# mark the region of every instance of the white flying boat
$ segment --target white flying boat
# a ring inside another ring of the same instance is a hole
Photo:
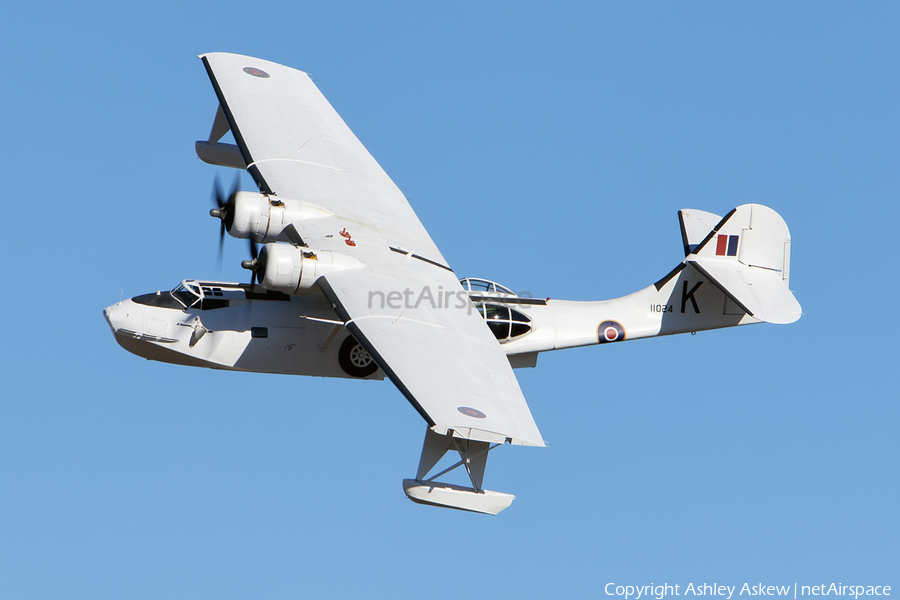
[[[488,452],[503,444],[545,446],[514,374],[514,368],[535,367],[540,352],[757,323],[791,323],[800,317],[802,309],[789,288],[791,235],[784,221],[773,209],[757,204],[742,205],[721,216],[694,209],[679,210],[684,257],[671,272],[647,287],[617,300],[571,301],[523,297],[493,280],[457,277],[401,192],[347,126],[305,72],[256,58],[215,52],[200,56],[219,101],[209,139],[195,143],[197,155],[208,164],[247,170],[257,184],[259,192],[232,191],[226,198],[216,187],[216,206],[210,213],[221,220],[221,233],[249,240],[252,258],[242,264],[252,272],[250,284],[185,280],[171,290],[142,295],[111,305],[103,311],[118,343],[136,355],[161,362],[238,371],[381,380],[387,376],[428,424],[416,476],[402,481],[405,494],[415,502],[495,515],[510,505],[515,496],[482,487]],[[437,479],[462,465],[472,486],[446,484]],[[447,470],[428,476],[447,451],[458,452],[461,460]],[[230,130],[237,145],[220,142]]]

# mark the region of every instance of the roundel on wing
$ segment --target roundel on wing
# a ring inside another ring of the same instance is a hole
[[[606,320],[599,324],[598,329],[598,343],[607,343],[621,341],[626,339],[626,333],[623,327],[618,322],[610,320]]]
[[[476,409],[470,407],[463,406],[456,408],[459,412],[467,416],[481,419],[486,418],[486,414]]]
[[[246,73],[253,76],[261,78],[268,78],[271,76],[267,72],[255,67],[244,67],[243,70]]]

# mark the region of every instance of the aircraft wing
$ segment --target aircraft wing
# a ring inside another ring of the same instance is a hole
[[[543,441],[505,355],[404,196],[337,114],[306,73],[263,60],[231,54],[215,53],[201,56],[249,173],[264,193],[311,202],[326,209],[332,216],[297,221],[293,225],[310,250],[326,250],[351,256],[365,267],[329,273],[318,282],[351,332],[436,433],[480,441],[543,446]]]
[[[445,261],[402,193],[344,122],[306,73],[267,61],[233,54],[214,53],[201,55],[248,171],[263,192],[311,202],[334,213],[346,221],[365,224],[391,245],[414,251],[441,263]]]
[[[437,433],[444,434],[451,429],[456,436],[474,440],[501,443],[508,440],[514,444],[544,446],[543,442],[506,357],[481,317],[464,294],[452,294],[439,299],[432,290],[453,290],[457,281],[451,273],[424,273],[431,267],[414,265],[418,275],[404,281],[380,275],[375,270],[365,269],[327,274],[320,285],[332,301],[354,337],[367,348],[388,376]],[[447,305],[439,304],[439,300],[448,300]]]

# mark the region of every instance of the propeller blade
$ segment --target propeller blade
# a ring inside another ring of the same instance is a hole
[[[228,198],[228,202],[232,202],[236,193],[239,191],[240,185],[240,173],[236,173],[234,181],[230,192]]]
[[[218,174],[216,174],[214,180],[213,188],[212,193],[212,199],[218,208],[221,209],[225,207],[226,201],[222,194],[220,182]]]
[[[225,231],[225,224],[226,202],[222,194],[221,186],[218,174],[215,174],[213,185],[211,192],[211,200],[214,204],[214,208],[210,210],[210,215],[216,218],[220,219],[220,229],[216,268],[217,273],[221,272],[223,253],[223,247]]]
[[[222,220],[220,226],[219,240],[217,258],[217,273],[221,272],[223,256],[223,252],[225,231],[225,225],[224,220]]]
[[[240,186],[240,174],[236,173],[234,181],[228,196],[227,197],[223,194],[220,181],[218,174],[215,174],[211,196],[214,206],[210,211],[210,215],[221,220],[219,235],[219,243],[217,259],[217,271],[221,271],[223,251],[224,239],[226,231],[230,229],[233,222],[234,214],[234,205],[236,194],[239,190]]]

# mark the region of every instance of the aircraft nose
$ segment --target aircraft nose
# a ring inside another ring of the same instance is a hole
[[[119,329],[139,330],[141,318],[138,312],[136,304],[130,300],[124,300],[107,307],[103,310],[104,317],[114,335]]]

